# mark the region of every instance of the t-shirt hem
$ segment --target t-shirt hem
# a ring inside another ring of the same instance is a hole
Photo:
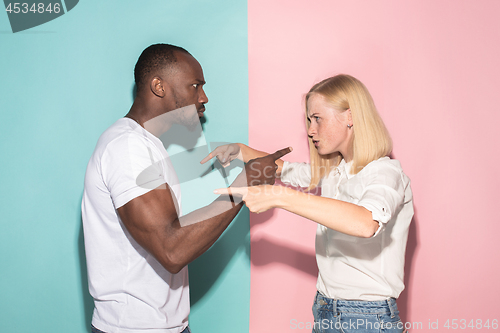
[[[180,333],[188,326],[188,322],[183,323],[181,326],[177,326],[172,328],[160,328],[138,329],[132,329],[120,327],[115,327],[95,319],[92,320],[92,325],[98,329],[104,332],[109,333]]]
[[[121,207],[130,201],[140,196],[145,194],[158,187],[166,183],[164,179],[158,179],[158,180],[151,182],[148,183],[148,187],[137,187],[132,190],[123,193],[114,199],[115,208],[117,209]]]

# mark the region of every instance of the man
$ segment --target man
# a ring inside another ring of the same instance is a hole
[[[87,168],[82,206],[82,210],[90,292],[94,299],[95,307],[92,322],[94,332],[125,332],[129,333],[150,332],[188,332],[189,294],[187,264],[203,253],[215,242],[242,207],[242,203],[234,204],[229,197],[220,197],[211,204],[185,216],[180,215],[180,188],[177,177],[164,147],[158,137],[176,123],[189,127],[202,116],[208,99],[203,89],[205,82],[201,65],[183,48],[165,44],[157,44],[146,48],[138,59],[135,69],[137,94],[129,113],[110,127],[101,135]],[[283,149],[271,155],[248,162],[232,186],[256,185],[274,182],[275,160],[288,153],[290,149]]]

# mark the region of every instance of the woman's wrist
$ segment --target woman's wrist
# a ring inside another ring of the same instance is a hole
[[[284,186],[273,186],[273,190],[275,190],[279,188],[279,190],[277,194],[273,193],[274,195],[274,206],[275,208],[279,208],[287,210],[290,210],[290,207],[294,204],[293,200],[295,195],[300,195],[300,193],[299,192]]]

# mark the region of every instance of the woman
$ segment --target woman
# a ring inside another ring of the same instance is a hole
[[[316,242],[316,255],[319,272],[316,296],[313,307],[315,321],[314,332],[402,332],[404,328],[398,314],[396,299],[404,288],[403,280],[405,251],[409,226],[413,214],[412,195],[409,178],[404,174],[399,162],[386,156],[392,151],[392,142],[367,89],[360,81],[349,75],[337,75],[314,85],[306,96],[306,113],[310,150],[310,164],[276,161],[278,174],[284,183],[311,189],[321,185],[321,197],[288,188],[269,185],[215,190],[220,194],[224,193],[239,194],[252,212],[262,212],[272,208],[282,208],[318,223]],[[238,156],[246,161],[266,154],[241,144],[219,146],[206,159],[217,156],[224,166]]]

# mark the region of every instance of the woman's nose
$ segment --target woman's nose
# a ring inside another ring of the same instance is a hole
[[[313,127],[312,123],[309,127],[307,132],[308,136],[312,137],[315,133],[316,135],[316,129],[314,125]]]

